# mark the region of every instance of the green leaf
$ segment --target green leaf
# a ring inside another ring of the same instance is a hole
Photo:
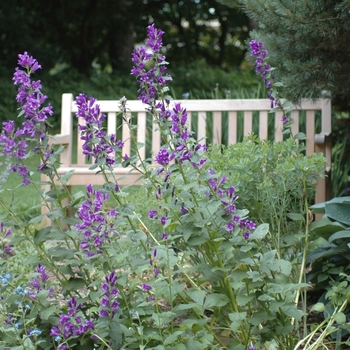
[[[294,221],[304,221],[304,218],[302,214],[298,213],[289,213],[287,214],[286,214],[288,218],[289,218]]]
[[[80,278],[71,278],[68,282],[63,288],[64,291],[76,291],[86,286],[86,283],[84,279]]]
[[[334,315],[334,320],[339,324],[344,324],[346,321],[346,317],[344,313],[343,312],[339,312]]]
[[[204,290],[190,289],[192,290],[188,290],[186,293],[192,300],[201,305],[202,305],[204,304],[204,300],[206,293]]]
[[[298,133],[294,136],[295,139],[302,140],[306,140],[306,135],[304,133],[300,132]]]
[[[265,223],[260,225],[259,225],[252,234],[251,233],[250,239],[260,239],[264,238],[269,231],[269,224]]]
[[[319,302],[314,305],[312,307],[310,311],[321,312],[323,312],[325,309],[325,305],[323,303]]]
[[[192,309],[196,311],[197,313],[201,314],[205,311],[204,310],[203,306],[202,306],[197,303],[189,303],[185,304],[180,304],[174,307],[173,310],[174,312],[179,311],[187,310]]]
[[[61,175],[60,182],[62,185],[66,185],[69,180],[72,176],[75,170],[76,169],[74,169],[67,171],[62,177]]]
[[[146,145],[144,143],[138,142],[137,143],[137,149],[140,149],[144,147]]]
[[[338,231],[340,231],[344,229],[343,225],[337,222],[332,222],[329,218],[325,217],[322,218],[311,223],[309,228],[311,233],[318,235],[322,235],[323,236],[328,234],[332,234]]]
[[[326,215],[330,218],[334,220],[347,225],[350,226],[350,203],[348,202],[336,203],[332,203],[328,202],[325,206]]]
[[[335,240],[340,239],[350,239],[350,230],[342,230],[335,233],[330,237],[329,238],[329,243],[331,243]]]
[[[42,220],[44,216],[42,215],[38,215],[40,216],[37,216],[33,218],[29,221],[29,224],[36,224],[42,221]]]
[[[246,317],[247,313],[245,312],[234,312],[236,313],[231,313],[228,315],[232,323],[231,324],[231,328],[234,332],[237,331],[242,322]]]
[[[165,339],[163,344],[166,346],[166,345],[170,345],[177,341],[177,338],[182,336],[181,335],[183,334],[183,331],[176,331],[173,333]]]
[[[213,307],[220,307],[224,306],[228,304],[230,300],[229,299],[226,295],[217,293],[213,293],[208,295],[204,303],[205,310]]]
[[[50,307],[43,309],[40,313],[40,318],[43,320],[48,320],[49,317],[54,314],[54,313],[57,309],[57,306],[55,305],[51,305]]]

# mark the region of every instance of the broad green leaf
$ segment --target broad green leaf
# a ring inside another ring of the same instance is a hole
[[[281,306],[281,310],[288,316],[297,320],[300,321],[301,319],[305,314],[302,310],[299,310],[294,304],[292,305],[287,305],[289,304]]]
[[[326,203],[325,207],[326,213],[326,215],[330,218],[334,220],[350,226],[350,203],[348,202],[344,202],[340,203]]]
[[[331,234],[344,229],[343,225],[337,222],[332,222],[329,218],[325,217],[322,218],[311,223],[309,228],[311,233],[318,235],[325,236],[329,234]]]
[[[29,224],[36,224],[42,221],[42,220],[44,216],[45,215],[41,215],[37,216],[33,218],[29,221]]]
[[[203,306],[202,306],[197,303],[189,303],[185,304],[180,304],[174,307],[173,310],[174,312],[179,311],[187,310],[192,309],[196,311],[197,313],[201,314],[205,311],[204,310]]]
[[[232,322],[230,327],[234,332],[238,329],[242,322],[246,317],[247,313],[245,312],[234,312],[236,313],[231,313],[228,315],[231,321]]]
[[[75,170],[76,169],[74,169],[67,171],[62,177],[61,175],[60,182],[62,185],[66,185],[69,180],[72,176]]]
[[[192,290],[188,290],[186,293],[192,300],[201,305],[202,305],[204,304],[204,300],[206,293],[204,290],[190,289]]]
[[[298,133],[294,136],[295,139],[302,140],[306,140],[306,135],[304,133],[300,132]]]
[[[289,213],[288,212],[287,217],[294,221],[304,221],[304,216],[302,214],[298,213]]]
[[[283,101],[282,107],[285,108],[289,108],[293,107],[293,103],[289,101],[285,101],[284,103]]]
[[[329,238],[329,243],[331,243],[335,240],[340,239],[350,239],[350,230],[343,230],[335,233],[330,237]]]
[[[55,305],[51,305],[50,307],[43,309],[40,313],[40,318],[43,320],[48,320],[49,317],[54,314],[55,311],[57,311],[57,306]]]
[[[76,291],[86,286],[86,282],[84,279],[80,278],[71,278],[65,286],[64,284],[63,290],[66,291]]]
[[[346,317],[344,313],[343,312],[339,312],[334,315],[334,320],[339,324],[344,324],[346,321]]]
[[[261,239],[265,237],[269,230],[269,224],[264,223],[264,224],[259,225],[255,230],[250,236],[250,239]]]
[[[329,203],[335,203],[350,202],[350,196],[346,196],[344,197],[336,197],[332,199],[329,201],[316,204],[312,205],[310,208],[314,214],[324,214],[325,212],[325,205]]]
[[[310,311],[323,312],[325,309],[325,305],[323,303],[319,302],[314,305],[312,307]]]
[[[205,309],[208,309],[213,307],[213,306],[217,307],[221,307],[226,305],[229,303],[229,299],[226,295],[217,293],[211,293],[213,294],[209,294],[205,300],[204,305]]]
[[[146,145],[144,143],[138,142],[137,143],[137,149],[140,149],[144,147]]]
[[[175,331],[175,332],[171,334],[171,335],[166,338],[165,339],[163,344],[166,346],[166,345],[170,345],[174,343],[175,342],[177,342],[177,339],[179,336],[180,338],[183,333],[183,331]]]

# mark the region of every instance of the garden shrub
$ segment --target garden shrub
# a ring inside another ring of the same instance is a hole
[[[266,140],[262,140],[254,135],[244,138],[243,142],[224,147],[220,145],[212,146],[211,156],[216,170],[227,174],[229,181],[235,185],[235,189],[239,195],[237,202],[241,207],[249,208],[251,218],[258,223],[270,223],[271,243],[278,252],[282,250],[286,251],[296,243],[295,235],[302,233],[304,223],[302,221],[306,214],[305,200],[309,203],[313,202],[315,195],[316,180],[320,175],[320,171],[325,165],[325,159],[321,153],[310,156],[305,156],[302,151],[304,147],[297,143],[295,139],[289,138],[282,142],[273,142]]]

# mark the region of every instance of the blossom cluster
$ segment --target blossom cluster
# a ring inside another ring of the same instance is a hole
[[[1,222],[0,225],[0,257],[2,258],[6,258],[6,256],[12,254],[13,252],[13,247],[9,244],[8,239],[8,238],[12,233],[12,229],[10,228],[5,228],[5,226],[3,222]]]
[[[96,99],[80,93],[76,98],[76,102],[78,109],[76,116],[83,119],[84,123],[78,124],[78,129],[81,134],[80,138],[84,141],[82,148],[83,154],[87,156],[88,159],[93,159],[95,164],[111,166],[116,165],[115,156],[115,152],[120,152],[124,145],[122,141],[117,139],[115,134],[107,135],[106,131],[103,128],[103,122],[106,117],[106,115],[100,112],[100,106],[96,103]]]
[[[255,64],[256,64],[255,68],[257,73],[264,79],[265,88],[269,89],[268,96],[271,102],[271,109],[277,107],[281,107],[280,100],[274,96],[274,92],[272,88],[272,79],[268,79],[269,74],[271,71],[271,66],[266,63],[266,59],[268,52],[267,50],[263,48],[263,42],[258,41],[254,40],[250,40],[250,50],[251,56],[256,57]],[[287,123],[290,119],[284,114],[282,117],[282,122]]]
[[[20,105],[21,113],[24,117],[21,127],[16,128],[13,120],[2,123],[3,128],[0,137],[0,144],[4,158],[11,157],[15,159],[16,163],[11,166],[11,170],[18,173],[22,178],[22,184],[27,186],[30,182],[29,177],[29,169],[21,163],[27,153],[28,143],[28,139],[39,141],[39,143],[47,137],[48,124],[47,120],[53,113],[52,105],[43,106],[47,98],[41,91],[42,86],[40,80],[32,81],[30,75],[41,68],[37,60],[25,53],[18,55],[18,64],[21,68],[17,67],[13,76],[14,85],[18,85],[18,92],[16,99]],[[36,146],[35,151],[41,150],[39,146]]]
[[[229,232],[233,232],[237,227],[243,232],[243,236],[245,239],[249,239],[251,232],[256,229],[256,224],[250,220],[241,218],[240,216],[236,214],[237,208],[235,202],[238,197],[239,196],[235,194],[235,190],[234,186],[229,186],[229,188],[225,188],[224,185],[227,180],[227,176],[222,176],[220,180],[216,177],[214,177],[215,173],[212,169],[207,170],[213,177],[209,178],[208,183],[211,190],[210,196],[214,193],[221,201],[221,203],[228,218],[226,226],[226,230]]]
[[[94,329],[94,324],[92,319],[86,320],[79,311],[83,305],[77,302],[76,298],[73,295],[72,299],[67,302],[68,310],[67,314],[61,314],[57,326],[53,326],[50,332],[50,336],[54,337],[55,341],[58,342],[57,350],[65,350],[69,348],[64,344],[68,338],[72,336],[79,336],[85,334]]]
[[[159,150],[155,157],[155,161],[162,166],[168,166],[175,157],[180,164],[188,160],[194,167],[203,166],[206,160],[202,158],[199,162],[194,161],[194,155],[205,146],[197,144],[193,141],[191,147],[189,140],[194,141],[193,136],[189,132],[187,124],[188,116],[186,109],[182,107],[180,103],[175,103],[171,109],[169,108],[171,96],[163,96],[169,89],[167,85],[172,79],[170,75],[165,73],[167,64],[165,56],[160,53],[162,45],[162,37],[164,32],[158,29],[152,24],[147,28],[148,34],[148,38],[145,43],[146,47],[141,46],[135,49],[132,55],[132,59],[134,66],[131,71],[131,75],[136,75],[140,85],[139,94],[139,98],[144,104],[148,105],[148,110],[152,113],[157,114],[158,120],[160,126],[168,125],[172,138],[172,147],[167,146]],[[151,64],[150,70],[145,69]],[[160,97],[160,101],[156,100]]]
[[[139,94],[139,99],[144,103],[153,107],[158,96],[159,91],[163,92],[167,91],[166,87],[168,82],[172,80],[171,76],[169,74],[165,73],[167,68],[166,65],[165,56],[161,54],[162,41],[163,31],[155,28],[154,24],[147,27],[148,38],[146,42],[146,47],[142,46],[136,48],[132,54],[132,61],[134,65],[131,71],[131,75],[135,75],[138,77],[138,81],[140,85]],[[145,68],[151,63],[154,65],[148,70]]]
[[[116,300],[119,295],[119,291],[116,285],[117,281],[117,277],[114,270],[109,275],[105,276],[105,282],[101,284],[101,289],[103,293],[100,303],[101,303],[99,314],[100,317],[108,317],[113,318],[117,309],[119,309],[120,303]]]
[[[37,267],[36,271],[37,275],[34,280],[30,283],[30,286],[36,290],[38,292],[44,288],[45,286],[45,282],[49,279],[49,275],[46,272],[46,268],[40,264]]]
[[[117,234],[115,220],[118,214],[115,208],[107,211],[104,210],[104,205],[110,196],[101,190],[94,190],[92,184],[86,186],[87,199],[82,204],[78,210],[78,217],[81,222],[73,226],[79,231],[80,231],[83,237],[82,241],[80,243],[80,247],[82,251],[86,252],[88,258],[98,254],[102,254],[102,245],[110,242],[110,238]],[[114,189],[118,190],[118,184]]]

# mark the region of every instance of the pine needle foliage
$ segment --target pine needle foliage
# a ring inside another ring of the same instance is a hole
[[[319,98],[324,90],[331,93],[334,106],[341,110],[350,110],[350,102],[348,97],[350,93],[350,4],[348,0],[262,0],[220,0],[220,2],[236,7],[240,6],[248,16],[258,22],[258,29],[251,32],[251,38],[260,40],[264,42],[264,47],[269,51],[269,64],[275,68],[275,81],[281,81],[285,85],[284,96],[294,102],[302,98]]]

